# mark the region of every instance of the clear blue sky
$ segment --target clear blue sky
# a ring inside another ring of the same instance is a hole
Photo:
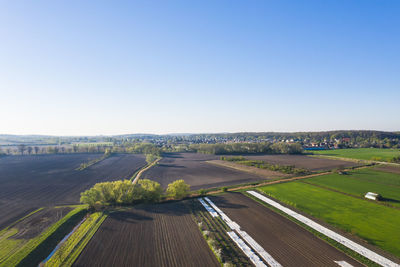
[[[10,1],[0,3],[0,133],[19,134],[84,135],[139,133],[270,131],[308,131],[342,129],[400,130],[400,1],[381,0],[287,1],[282,0],[244,1],[20,1]]]

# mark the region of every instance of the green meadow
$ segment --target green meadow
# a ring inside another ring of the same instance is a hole
[[[334,226],[357,236],[365,240],[371,244],[375,245],[397,256],[400,256],[400,229],[399,225],[400,219],[400,210],[385,206],[376,204],[372,202],[328,190],[315,186],[296,181],[297,182],[291,182],[260,187],[259,190],[314,217],[318,218]]]
[[[363,168],[349,172],[345,175],[335,174],[330,174],[308,179],[305,181],[313,184],[323,186],[356,196],[363,197],[368,192],[372,192],[379,193],[383,198],[382,202],[391,205],[400,207],[400,175],[398,174],[384,172],[376,170]]]
[[[329,150],[313,151],[313,154],[318,155],[332,156],[342,158],[346,158],[362,160],[389,161],[393,158],[400,156],[400,149],[391,149],[369,148],[360,148],[356,149],[343,149]]]

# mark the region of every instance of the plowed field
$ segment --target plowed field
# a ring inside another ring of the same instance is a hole
[[[221,266],[218,262],[202,236],[188,209],[183,202],[151,205],[142,205],[129,210],[112,213],[108,217],[85,248],[75,263],[74,266],[161,266],[183,266],[187,267],[212,266]]]
[[[94,158],[102,156],[98,154],[61,154],[59,155],[17,156],[0,157],[0,230],[10,223],[18,219],[31,211],[40,207],[69,204],[78,204],[81,192],[98,182],[124,178],[128,178],[139,168],[146,164],[143,155],[124,154],[112,156],[82,171],[75,170],[80,164]]]
[[[321,240],[295,223],[265,207],[253,200],[239,193],[228,193],[223,195],[210,197],[211,200],[231,219],[239,224],[242,230],[246,231],[252,237],[277,261],[284,266],[338,266],[334,261],[345,261],[355,266],[362,266],[362,265],[340,251]]]
[[[236,170],[231,168],[216,166],[205,161],[218,159],[220,157],[213,155],[209,155],[190,153],[177,153],[165,155],[163,159],[155,166],[151,168],[142,175],[142,178],[147,178],[159,182],[163,188],[166,188],[168,184],[178,179],[183,179],[190,185],[192,190],[197,190],[203,188],[208,188],[238,184],[252,182],[266,179],[264,177],[249,173]]]

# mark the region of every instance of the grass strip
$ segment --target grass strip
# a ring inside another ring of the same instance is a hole
[[[57,244],[82,218],[86,212],[86,206],[82,206],[71,211],[65,216],[63,218],[46,229],[43,233],[27,242],[15,252],[12,256],[8,257],[5,261],[0,264],[1,267],[20,266],[36,266],[40,263],[42,259],[46,257]]]
[[[75,261],[101,225],[103,223],[107,216],[105,213],[99,212],[95,212],[86,218],[86,219],[78,228],[60,247],[54,254],[45,264],[46,267],[51,266],[71,266]]]

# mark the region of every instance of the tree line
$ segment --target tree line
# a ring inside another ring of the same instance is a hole
[[[239,143],[217,144],[194,144],[189,147],[193,150],[198,153],[211,154],[219,155],[228,154],[299,154],[303,153],[303,149],[300,143],[295,143],[291,144],[287,143],[277,143],[264,142],[260,143]]]

